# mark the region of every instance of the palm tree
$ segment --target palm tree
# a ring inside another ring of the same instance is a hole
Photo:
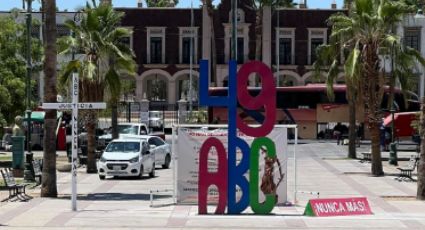
[[[401,2],[388,0],[354,0],[348,16],[344,14],[340,13],[334,15],[329,18],[329,22],[332,26],[332,33],[330,37],[331,42],[348,51],[347,58],[344,65],[347,82],[351,83],[360,99],[365,110],[365,121],[367,122],[371,137],[372,145],[372,166],[371,170],[373,175],[378,176],[383,175],[383,171],[380,150],[380,126],[382,122],[382,116],[380,108],[383,96],[385,80],[382,73],[380,74],[382,67],[380,56],[392,47],[402,47],[401,40],[393,31],[393,27],[400,22],[403,16],[411,10],[408,6]],[[424,64],[423,60],[418,52],[410,48],[400,49],[400,54],[410,56]],[[328,82],[333,82],[334,72],[337,72],[338,63],[336,55],[331,65],[329,71]],[[332,88],[331,84],[327,84]]]
[[[48,103],[55,103],[57,95],[56,84],[57,49],[56,46],[56,0],[44,0],[45,12],[45,26],[46,30],[45,43],[45,55],[44,65],[45,81],[44,90],[45,92],[44,101]],[[56,110],[47,110],[45,115],[44,134],[44,140],[43,169],[42,176],[41,197],[57,197],[56,174]]]
[[[327,80],[328,96],[330,100],[334,100],[333,87],[334,81],[339,73],[339,66],[344,65],[343,60],[346,60],[347,56],[345,55],[341,61],[341,54],[346,54],[347,50],[345,48],[343,52],[340,51],[342,48],[340,43],[331,37],[329,44],[319,46],[316,51],[318,58],[313,64],[315,72],[315,77],[320,77],[322,70],[327,67],[328,63],[332,63],[327,74]],[[349,110],[349,139],[348,158],[356,159],[356,106],[360,103],[357,99],[358,97],[355,85],[356,83],[351,80],[350,78],[346,77],[346,98],[348,102]],[[345,76],[349,75],[346,72]]]
[[[202,4],[205,6],[206,6],[208,14],[210,20],[211,36],[211,82],[214,84],[212,85],[217,84],[216,81],[216,68],[217,64],[216,43],[215,38],[214,19],[214,7],[212,3],[214,1],[210,0],[202,0]]]
[[[262,60],[262,27],[263,11],[264,7],[281,8],[293,8],[296,4],[292,2],[294,1],[292,0],[251,0],[244,4],[249,4],[248,7],[253,9],[256,13],[255,32],[256,36],[256,40],[255,59],[258,60]],[[259,78],[256,78],[256,84],[258,84],[258,82]]]
[[[116,105],[119,99],[121,92],[120,74],[135,75],[136,65],[133,59],[134,55],[130,48],[121,42],[121,39],[130,36],[130,31],[124,28],[118,28],[124,13],[116,13],[110,4],[102,4],[97,7],[94,0],[91,6],[89,3],[83,11],[83,18],[78,26],[72,19],[65,22],[76,37],[66,37],[61,42],[61,54],[68,54],[75,50],[80,50],[84,54],[82,58],[71,61],[67,64],[61,77],[61,81],[64,85],[69,79],[72,72],[78,71],[80,78],[80,100],[86,102],[99,102],[105,100],[105,90],[108,90],[109,99],[112,105]],[[97,115],[95,111],[88,111],[85,121],[87,131],[88,143],[87,173],[93,173],[97,172],[95,160],[95,130],[97,119]]]

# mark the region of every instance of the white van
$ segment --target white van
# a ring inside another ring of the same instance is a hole
[[[134,176],[141,177],[148,172],[150,177],[155,177],[155,155],[154,151],[150,151],[149,145],[147,141],[141,138],[129,138],[127,137],[114,140],[110,143],[109,143],[98,162],[99,179],[103,180],[107,176]]]

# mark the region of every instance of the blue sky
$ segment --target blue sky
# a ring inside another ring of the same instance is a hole
[[[60,10],[67,9],[71,11],[75,9],[85,5],[86,0],[56,0],[58,6]],[[18,8],[22,8],[22,0],[0,0],[0,10],[9,10],[16,7]],[[309,8],[329,8],[333,0],[308,0]],[[137,5],[137,0],[113,0],[113,5],[119,7],[119,6],[126,7],[133,7]],[[191,0],[180,0],[178,6],[179,7],[190,7],[191,4]],[[39,0],[34,0],[33,4],[35,9],[39,8]],[[193,0],[193,6],[196,7],[200,5],[200,0]],[[338,8],[341,8],[343,0],[336,0],[337,4],[338,4]],[[219,0],[214,0],[215,4],[219,2]],[[300,2],[297,0],[295,0],[295,2]]]

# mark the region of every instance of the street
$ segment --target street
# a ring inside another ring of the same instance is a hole
[[[383,229],[425,229],[425,203],[415,200],[416,182],[399,182],[393,179],[398,175],[395,167],[384,162],[386,177],[369,177],[370,164],[346,159],[346,146],[338,146],[334,143],[314,143],[299,144],[297,149],[298,201],[295,206],[277,207],[273,211],[274,215],[266,216],[252,216],[249,208],[245,214],[237,216],[217,216],[211,215],[201,216],[197,214],[197,206],[186,206],[173,205],[172,191],[155,194],[154,207],[150,207],[150,190],[158,190],[173,189],[172,176],[172,169],[157,169],[156,178],[131,179],[133,178],[99,180],[96,174],[87,175],[83,167],[78,170],[78,212],[72,212],[70,198],[70,173],[58,173],[58,185],[59,199],[38,198],[39,186],[29,192],[35,198],[27,202],[10,202],[0,203],[0,222],[4,227],[41,228],[61,229],[65,227],[70,229],[93,228],[132,228],[155,229],[173,228],[184,229],[319,229],[341,228],[346,229]],[[302,216],[308,199],[317,197],[316,192],[322,198],[364,196],[368,198],[374,215],[364,216],[329,217],[323,218]],[[288,164],[288,201],[293,202],[294,178],[292,152]],[[7,194],[2,190],[2,196]],[[404,160],[401,164],[407,165]],[[215,207],[211,207],[211,213]]]

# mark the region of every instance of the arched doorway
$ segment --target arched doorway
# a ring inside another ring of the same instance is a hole
[[[146,98],[147,99],[152,102],[167,102],[168,100],[168,88],[169,80],[165,74],[158,72],[153,72],[146,76],[142,79],[143,83],[143,91],[145,92]]]
[[[279,76],[276,77],[276,86],[279,87],[285,87],[294,86],[298,86],[300,81],[301,81],[301,77],[296,73],[292,71],[288,71],[287,70],[279,72]],[[275,74],[276,76],[276,73]]]
[[[173,75],[173,79],[175,79],[175,92],[177,100],[182,99],[183,96],[185,100],[189,100],[190,98],[189,94],[190,88],[190,70],[182,70]],[[192,101],[194,102],[198,102],[199,92],[199,85],[198,81],[199,77],[199,73],[196,71],[192,71]]]

